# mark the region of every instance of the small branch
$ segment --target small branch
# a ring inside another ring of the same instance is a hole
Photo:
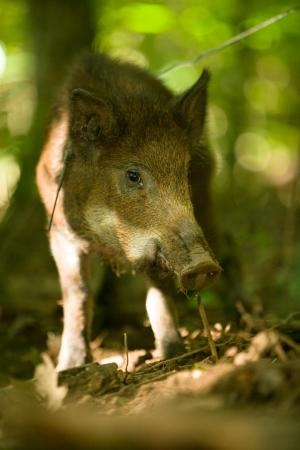
[[[296,351],[296,353],[300,354],[300,345],[293,341],[289,336],[282,334],[280,334],[280,341],[287,345],[291,348]]]
[[[218,360],[218,356],[215,344],[212,338],[211,332],[204,306],[202,302],[201,303],[201,298],[199,294],[198,293],[197,298],[198,308],[201,319],[203,323],[204,329],[205,330],[207,334],[208,342],[210,349],[213,362],[217,362]]]
[[[280,342],[279,342],[274,346],[274,350],[277,355],[278,358],[280,362],[284,362],[283,363],[288,361],[288,358],[284,351]]]
[[[147,372],[147,373],[157,369],[161,366],[167,366],[171,364],[169,363],[174,363],[179,362],[184,359],[187,358],[194,356],[208,349],[207,345],[204,346],[198,349],[190,351],[180,355],[154,363],[148,365],[150,366],[146,368],[148,369],[143,370],[143,373]]]
[[[295,6],[266,20],[234,36],[221,44],[220,44],[215,47],[205,50],[197,55],[194,59],[190,60],[180,63],[174,65],[158,73],[158,76],[161,78],[172,71],[179,68],[190,67],[196,65],[200,60],[213,55],[226,48],[233,45],[263,29],[283,19],[289,15],[297,12],[300,8],[300,6]]]
[[[175,374],[176,372],[176,370],[172,369],[172,370],[160,374],[151,378],[147,379],[135,384],[134,386],[137,387],[154,382],[162,380],[170,375]]]
[[[68,164],[71,157],[71,151],[69,147],[66,151],[63,162],[62,172],[61,172],[57,189],[54,203],[49,221],[47,228],[47,232],[49,233],[51,229],[52,224],[54,215],[58,200],[59,194],[63,185],[64,180],[67,167],[67,163]]]
[[[242,321],[244,322],[246,326],[246,330],[249,332],[253,331],[255,328],[255,324],[254,319],[251,314],[247,311],[242,303],[243,302],[236,302],[236,308],[239,313],[241,316]]]
[[[128,374],[128,366],[129,362],[128,347],[127,333],[125,331],[124,336],[124,344],[125,362],[125,375],[123,381],[123,382],[125,385],[127,380]]]

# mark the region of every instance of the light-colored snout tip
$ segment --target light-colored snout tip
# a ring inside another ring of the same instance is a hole
[[[207,287],[211,285],[217,278],[221,271],[221,267],[215,263],[205,263],[207,264],[202,264],[192,268],[186,269],[188,270],[183,271],[180,277],[180,281],[183,289],[188,290],[199,290]]]

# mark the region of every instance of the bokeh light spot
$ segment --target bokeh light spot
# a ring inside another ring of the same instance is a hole
[[[293,153],[286,147],[282,145],[281,147],[273,148],[271,153],[271,157],[265,170],[265,175],[273,184],[278,185],[282,185],[287,183],[291,181],[297,174],[297,170],[296,155]]]
[[[289,70],[285,63],[280,59],[274,56],[268,55],[257,59],[256,68],[258,74],[260,78],[264,78],[274,82],[281,87],[285,87],[288,85],[290,78]]]
[[[252,78],[247,80],[244,84],[244,91],[247,99],[254,109],[260,110],[261,112],[268,111],[276,112],[278,109],[279,101],[279,97],[278,88],[275,83],[266,79]]]
[[[5,50],[4,46],[0,41],[0,75],[1,77],[6,68],[7,59]]]
[[[244,168],[250,171],[256,172],[260,172],[264,170],[267,166],[270,159],[270,151],[268,143],[266,139],[258,134],[251,132],[247,132],[240,135],[236,141],[235,146],[235,151],[238,163],[240,165]]]
[[[130,30],[143,33],[159,33],[168,31],[173,25],[174,21],[174,17],[171,10],[164,5],[139,3],[132,3],[122,8],[119,15],[122,17],[124,25]]]
[[[0,157],[0,220],[2,219],[9,205],[10,200],[18,182],[20,175],[20,170],[19,166],[13,155],[7,155]]]

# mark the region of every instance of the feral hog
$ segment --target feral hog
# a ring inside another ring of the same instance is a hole
[[[210,225],[210,198],[209,187],[213,164],[211,155],[203,143],[209,73],[205,69],[196,84],[181,95],[175,96],[159,81],[143,70],[130,64],[118,62],[99,54],[84,55],[73,68],[66,82],[47,136],[37,170],[38,188],[49,218],[52,212],[60,181],[63,175],[62,188],[58,198],[49,237],[52,252],[58,269],[63,297],[64,325],[58,364],[58,371],[80,365],[90,360],[89,341],[92,318],[92,300],[89,285],[89,254],[96,251],[101,258],[114,266],[136,269],[146,274],[151,283],[147,296],[146,306],[158,350],[162,357],[171,355],[183,348],[170,307],[168,296],[168,284],[174,279],[179,289],[184,291],[201,289],[211,283],[220,272],[220,268],[202,232]]]

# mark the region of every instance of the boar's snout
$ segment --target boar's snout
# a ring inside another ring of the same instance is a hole
[[[180,275],[180,282],[183,289],[188,290],[198,290],[210,286],[217,277],[221,271],[221,267],[212,261],[208,261],[200,264],[196,266],[184,270]]]
[[[221,268],[203,234],[202,230],[194,220],[184,218],[178,222],[176,235],[177,237],[177,245],[178,251],[177,256],[177,260],[174,264],[180,287],[184,290],[198,290],[210,286],[221,272]]]

